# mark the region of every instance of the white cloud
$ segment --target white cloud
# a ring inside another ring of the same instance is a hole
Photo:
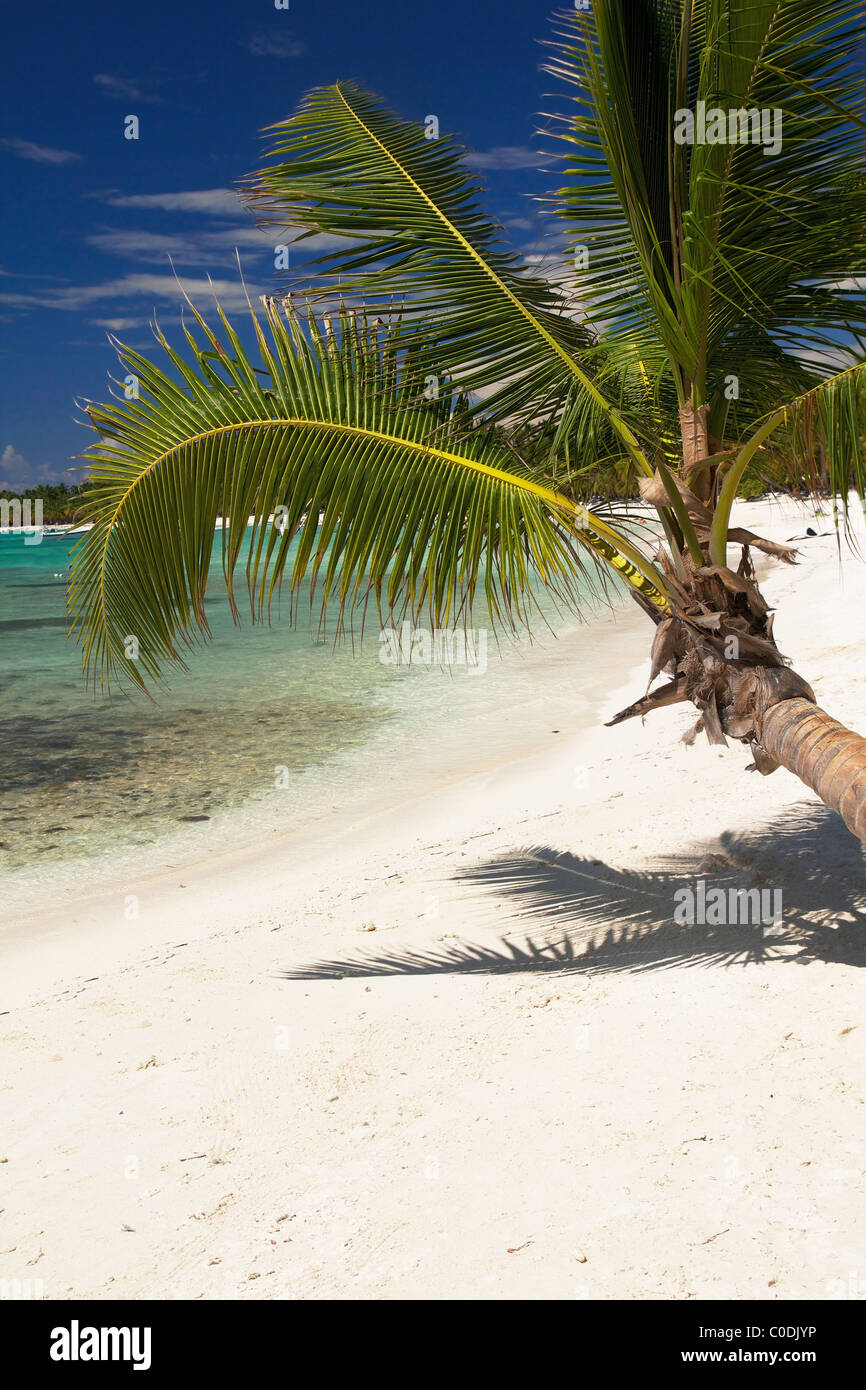
[[[292,58],[300,56],[306,51],[306,45],[301,41],[294,38],[290,33],[280,34],[259,30],[254,33],[249,42],[249,51],[256,56],[269,56],[281,58]]]
[[[469,151],[465,157],[466,162],[471,168],[479,170],[513,170],[527,168],[543,168],[549,166],[552,161],[552,156],[545,156],[526,146],[500,146],[484,151]]]
[[[7,443],[0,458],[0,480],[4,480],[8,477],[16,477],[24,471],[28,466],[25,459],[11,445]],[[12,488],[12,483],[6,481],[5,486]]]
[[[23,492],[42,483],[55,483],[62,480],[68,484],[78,481],[76,476],[56,464],[45,462],[38,465],[30,463],[8,443],[0,456],[0,491]],[[66,478],[60,478],[65,472]]]
[[[147,96],[139,82],[132,78],[119,78],[110,72],[97,72],[93,80],[104,96],[115,97],[121,101],[161,101],[159,96]]]
[[[205,309],[212,305],[214,293],[228,311],[246,310],[247,300],[239,280],[184,279],[181,284],[171,275],[143,274],[128,275],[96,285],[63,287],[48,294],[0,294],[0,302],[19,308],[42,307],[72,312],[103,301],[122,301],[128,299],[143,299],[177,305],[181,304],[184,288],[193,302]],[[248,283],[249,298],[255,303],[261,289]]]
[[[805,364],[826,370],[828,374],[834,374],[842,371],[854,365],[859,359],[841,345],[835,349],[829,346],[821,348],[802,350],[795,354],[798,359]]]
[[[52,165],[63,165],[84,160],[82,156],[75,152],[40,146],[33,142],[15,137],[1,139],[0,143],[18,157],[29,161]]]
[[[108,74],[100,73],[93,76],[93,81],[108,97],[144,101],[148,100],[139,87],[136,82]]]
[[[856,276],[833,282],[822,282],[822,288],[831,290],[848,291],[861,291],[866,290],[866,277],[856,277]]]
[[[250,223],[200,232],[186,233],[152,233],[147,231],[106,228],[87,237],[88,243],[97,249],[126,259],[164,266],[168,255],[180,265],[212,266],[221,260],[234,259],[235,249],[274,258],[276,245],[290,245],[301,228],[294,227],[261,229]],[[348,240],[322,234],[312,237],[300,244],[300,250],[304,256],[347,245]]]
[[[201,213],[207,215],[237,217],[241,207],[237,192],[227,188],[152,194],[128,195],[108,194],[103,196],[103,201],[114,207]]]
[[[99,250],[130,259],[149,263],[160,262],[164,264],[167,256],[189,264],[212,264],[216,254],[232,253],[236,247],[273,255],[274,236],[265,234],[254,226],[246,225],[195,234],[168,234],[109,228],[87,236],[88,243]]]
[[[89,320],[93,325],[104,328],[110,332],[119,332],[134,327],[138,328],[143,326],[141,318],[115,317],[116,318],[95,319]]]

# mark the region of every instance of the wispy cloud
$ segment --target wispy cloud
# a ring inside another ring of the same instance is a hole
[[[83,161],[83,156],[74,152],[41,146],[33,142],[16,137],[11,137],[0,140],[2,145],[17,157],[34,162],[52,165],[63,165]]]
[[[274,238],[253,226],[233,226],[214,231],[189,234],[179,233],[172,234],[154,233],[137,229],[129,230],[108,228],[89,235],[86,239],[90,245],[101,251],[132,260],[152,264],[159,262],[164,264],[167,257],[189,264],[210,264],[216,255],[233,253],[235,248],[273,255]]]
[[[181,284],[170,274],[131,273],[96,285],[62,287],[52,292],[21,294],[0,294],[0,303],[19,308],[51,308],[64,311],[76,311],[103,302],[114,302],[120,305],[126,300],[139,299],[176,305],[182,301],[184,289],[190,298],[206,307],[216,295],[223,307],[232,312],[246,310],[247,300],[240,279],[224,279],[184,278]],[[247,288],[253,303],[261,290],[248,282]]]
[[[168,256],[181,265],[213,265],[215,261],[233,258],[236,249],[254,256],[258,254],[273,258],[276,245],[288,245],[301,228],[273,229],[262,230],[251,223],[227,226],[214,230],[186,233],[156,233],[135,229],[105,228],[86,237],[89,244],[100,251],[141,263],[164,265]],[[346,245],[346,239],[323,235],[312,237],[302,243],[301,250],[304,256]]]
[[[302,41],[295,39],[291,33],[279,34],[258,30],[252,36],[248,45],[249,51],[256,56],[267,56],[281,58],[292,58],[300,56],[306,52],[306,46]]]
[[[154,96],[149,95],[143,91],[138,81],[104,73],[100,73],[93,76],[93,81],[102,91],[105,96],[113,99],[134,100],[140,102],[153,102],[159,100]]]
[[[528,147],[522,146],[498,146],[485,151],[469,151],[466,156],[466,162],[471,168],[481,170],[514,170],[528,168],[546,168],[553,162],[553,157],[544,155]]]
[[[211,189],[150,194],[124,195],[113,192],[97,195],[110,206],[117,207],[159,211],[190,212],[214,216],[238,216],[241,206],[237,193],[228,187]]]
[[[560,247],[551,241],[549,249],[538,252],[524,252],[523,259],[527,272],[546,280],[565,294],[567,298],[571,298],[575,272],[571,260],[563,254]]]
[[[866,290],[866,277],[857,277],[855,276],[833,282],[822,282],[822,287],[829,290],[850,291],[861,291]]]
[[[841,344],[837,347],[828,346],[798,351],[796,355],[801,362],[825,370],[829,373],[840,372],[860,361],[860,356],[850,349]]]
[[[95,319],[88,320],[95,326],[103,328],[110,332],[120,332],[134,327],[139,328],[143,326],[143,321],[140,317],[136,318],[132,317],[113,317],[115,318]]]

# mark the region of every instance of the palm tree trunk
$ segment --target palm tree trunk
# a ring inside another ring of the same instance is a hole
[[[712,493],[711,476],[708,469],[696,470],[696,466],[709,455],[708,418],[709,407],[705,404],[695,409],[688,400],[679,410],[680,417],[683,463],[681,472],[683,480],[699,499],[706,502]]]
[[[761,720],[761,743],[764,750],[776,764],[783,766],[812,788],[825,804],[840,815],[854,835],[866,843],[866,739],[842,725],[814,703],[802,698],[790,698],[770,706]]]

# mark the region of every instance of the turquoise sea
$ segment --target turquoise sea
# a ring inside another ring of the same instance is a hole
[[[45,534],[40,545],[25,545],[20,535],[0,534],[0,728],[4,768],[0,790],[1,912],[14,918],[46,901],[83,894],[126,873],[179,865],[259,841],[266,834],[297,831],[333,814],[366,810],[404,799],[484,766],[546,746],[598,719],[598,695],[636,659],[636,615],[628,606],[615,622],[602,608],[601,624],[586,625],[545,605],[552,632],[539,622],[530,639],[488,641],[484,672],[479,634],[475,670],[464,664],[383,664],[375,619],[361,644],[334,646],[333,638],[276,619],[272,626],[234,626],[227,606],[216,541],[207,610],[214,640],[191,654],[187,671],[175,669],[153,703],[139,694],[99,694],[85,688],[78,649],[66,636],[65,585],[73,536]],[[416,656],[427,656],[424,639],[413,647]]]

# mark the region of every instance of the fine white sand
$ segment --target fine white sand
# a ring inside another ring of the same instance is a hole
[[[866,1296],[863,955],[866,878],[860,844],[792,775],[747,773],[748,750],[681,744],[695,711],[681,707],[614,728],[552,737],[548,749],[421,796],[395,786],[393,808],[356,825],[245,851],[52,911],[1,934],[4,1055],[0,1157],[0,1291],[100,1298],[829,1298]],[[780,645],[835,717],[866,732],[866,567],[850,558],[840,574],[835,537],[804,540],[799,567],[762,566]],[[697,880],[783,891],[784,931],[674,927],[674,891]],[[736,520],[777,540],[832,527],[791,507],[756,503],[740,507]],[[647,660],[603,700],[605,718],[644,692]],[[649,622],[634,652],[649,651]]]

